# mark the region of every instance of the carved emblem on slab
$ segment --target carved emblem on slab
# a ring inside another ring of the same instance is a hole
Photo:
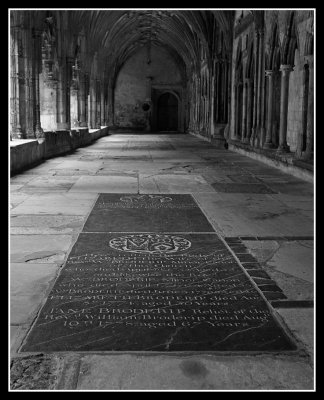
[[[174,253],[185,250],[191,247],[191,242],[183,237],[170,235],[156,234],[134,234],[111,239],[109,242],[109,246],[114,249],[121,251],[136,253],[149,254],[167,254]]]
[[[144,194],[142,195],[129,195],[121,197],[120,200],[127,203],[131,203],[135,204],[142,203],[154,203],[156,204],[173,201],[171,197],[169,197],[158,195],[150,195]]]

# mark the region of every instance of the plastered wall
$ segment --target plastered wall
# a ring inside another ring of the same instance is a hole
[[[117,78],[115,90],[115,101],[114,105],[115,111],[115,125],[119,127],[123,127],[139,129],[144,129],[146,125],[147,114],[143,111],[142,106],[147,97],[147,77],[152,76],[152,85],[158,84],[166,87],[181,84],[181,77],[179,69],[175,62],[166,50],[161,47],[152,46],[151,51],[151,63],[147,65],[147,59],[148,55],[147,48],[143,48],[127,61],[121,70]]]

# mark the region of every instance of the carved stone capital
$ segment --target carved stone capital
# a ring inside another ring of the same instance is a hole
[[[287,74],[291,72],[292,70],[293,72],[293,66],[289,65],[281,65],[280,67],[280,71],[285,74]]]
[[[272,70],[265,70],[265,76],[269,77],[273,75],[274,75],[274,71]]]

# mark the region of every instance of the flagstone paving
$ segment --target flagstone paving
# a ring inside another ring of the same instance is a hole
[[[11,345],[12,369],[11,387],[15,389],[82,390],[151,390],[185,390],[272,389],[311,390],[313,386],[313,365],[314,357],[313,328],[314,272],[313,185],[286,174],[276,169],[234,152],[216,149],[204,141],[189,135],[129,134],[111,134],[100,139],[90,146],[78,149],[72,154],[54,158],[11,178],[10,211],[11,217],[10,234],[11,265],[10,272]],[[265,352],[238,354],[234,351],[198,353],[194,347],[190,354],[172,353],[134,354],[127,350],[118,354],[103,350],[99,352],[22,352],[22,346],[33,324],[56,282],[63,272],[65,263],[100,193],[155,194],[190,194],[209,221],[215,234],[219,236],[247,277],[257,285],[259,293],[267,299],[267,305],[278,322],[297,345],[297,351],[271,353]],[[268,293],[267,288],[277,295],[272,298]]]

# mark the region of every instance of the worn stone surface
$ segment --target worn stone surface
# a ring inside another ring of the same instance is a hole
[[[315,327],[314,322],[314,313],[313,309],[305,308],[297,309],[299,308],[289,308],[291,309],[278,308],[278,312],[285,322],[295,337],[302,343],[309,355],[313,358],[314,354],[314,331]]]
[[[85,221],[83,216],[73,215],[74,216],[60,215],[16,215],[12,217],[10,223],[10,228],[11,234],[18,235],[35,234],[33,235],[46,234],[72,234],[80,231]]]
[[[136,177],[128,176],[120,176],[95,176],[91,177],[83,176],[73,185],[69,191],[69,193],[81,192],[83,193],[92,192],[96,193],[103,192],[115,192],[119,193],[122,192],[126,193],[131,192],[136,193],[138,190],[138,181]]]
[[[180,195],[172,194],[168,196],[159,194],[120,194],[100,194],[98,199],[85,224],[83,231],[86,232],[212,232],[214,231],[209,222],[190,195]]]
[[[14,357],[24,340],[31,324],[44,301],[49,289],[47,285],[53,283],[54,271],[59,269],[49,255],[58,251],[66,252],[67,244],[65,240],[58,242],[52,239],[57,236],[69,237],[82,231],[82,225],[96,202],[100,188],[96,192],[54,193],[44,187],[44,191],[33,194],[20,191],[28,184],[39,178],[50,179],[54,184],[56,179],[62,178],[73,181],[77,178],[99,176],[101,171],[113,177],[125,176],[138,180],[140,193],[155,194],[163,193],[149,175],[155,174],[173,176],[187,190],[182,175],[187,175],[187,183],[191,174],[203,177],[208,184],[225,179],[229,184],[233,175],[255,177],[265,183],[292,181],[288,175],[269,167],[259,171],[260,164],[235,153],[212,149],[209,144],[191,136],[177,135],[119,135],[115,134],[101,139],[87,148],[81,148],[74,154],[49,160],[49,168],[31,170],[27,174],[15,175],[14,183],[23,186],[12,193],[12,240],[21,260],[30,253],[40,252],[38,260],[16,263],[20,267],[13,276],[18,276],[21,269],[24,278],[21,290],[10,293],[15,315],[22,317],[12,328],[12,351]],[[271,285],[275,282],[290,300],[313,299],[313,283],[293,274],[293,263],[308,259],[310,249],[297,245],[298,251],[288,253],[291,260],[288,272],[280,253],[271,266],[265,263],[282,241],[278,241],[278,237],[289,236],[291,245],[297,244],[293,237],[313,237],[313,198],[307,188],[302,195],[295,193],[275,194],[218,193],[212,188],[211,192],[194,191],[192,195],[219,235],[225,237],[247,236],[243,242],[254,257],[263,262],[260,269],[255,269],[255,263],[243,263],[248,273],[250,270],[257,285],[263,280]],[[228,356],[220,369],[214,357],[210,365],[206,365],[202,355],[195,356],[198,366],[194,363],[184,367],[186,376],[179,367],[163,364],[164,357],[156,355],[144,359],[148,368],[144,368],[137,357],[131,363],[129,358],[119,358],[120,362],[105,355],[99,369],[96,356],[81,359],[87,361],[89,375],[79,374],[78,357],[72,362],[69,357],[64,357],[64,368],[67,379],[60,378],[61,389],[135,387],[142,389],[153,387],[194,389],[204,387],[228,389],[239,388],[312,388],[312,358],[282,355],[279,362],[275,355],[256,358]],[[157,144],[171,143],[180,152],[194,152],[202,161],[186,163],[184,157],[178,160],[170,159],[164,149],[165,159],[160,148],[158,161],[125,161],[121,159],[112,160],[107,151],[115,144],[119,147],[127,145],[127,155],[132,155],[131,147],[138,148],[138,142],[153,147]],[[310,321],[308,317],[296,317],[297,325],[289,325],[290,313],[282,314],[283,322],[293,333],[308,354],[312,356]],[[103,163],[98,170],[91,168],[75,172],[72,164],[86,155],[89,160],[98,161],[97,154],[101,154]],[[65,168],[50,170],[66,160],[70,160],[70,170]],[[166,196],[172,191],[165,179]],[[150,191],[150,184],[145,188],[145,181],[151,182],[155,189]],[[193,379],[190,371],[197,372],[197,379]],[[33,287],[40,289],[33,297]],[[270,239],[257,241],[256,236]],[[205,368],[214,373],[205,375]],[[307,270],[311,265],[307,262],[304,266]],[[300,251],[305,252],[305,257],[300,257]],[[136,375],[138,379],[126,378]],[[313,314],[313,309],[308,309],[309,314]],[[177,360],[176,355],[168,360]],[[177,365],[184,360],[180,357]],[[172,185],[172,190],[176,190],[176,185]],[[204,159],[208,154],[211,160]],[[275,314],[282,311],[276,308]],[[126,193],[131,193],[128,186]]]
[[[37,214],[64,215],[86,215],[89,211],[94,202],[97,197],[95,193],[70,193],[58,194],[48,193],[38,193],[28,197],[16,207],[12,210],[11,215],[33,214],[33,215]]]
[[[42,302],[50,286],[55,278],[59,268],[57,264],[47,263],[11,263],[10,268],[10,292],[11,296],[10,307],[10,324],[24,324],[32,321]]]
[[[277,283],[289,300],[311,300],[314,296],[313,273],[313,240],[301,241],[288,241],[284,239],[280,241],[268,240],[242,241],[250,251],[262,265],[264,269]],[[300,254],[299,258],[294,259],[293,263],[291,262],[292,252],[294,255]],[[302,251],[301,248],[302,245],[306,246]],[[290,250],[287,256],[287,247]]]
[[[273,256],[267,263],[269,267],[270,267],[286,274],[289,274],[297,278],[302,279],[310,283],[314,282],[314,273],[313,264],[314,248],[313,241],[297,241],[295,242],[284,242],[278,250]]]
[[[273,235],[277,236],[288,235],[292,236],[313,235],[313,216],[305,216],[292,206],[288,206],[277,200],[275,195],[263,194],[229,193],[194,193],[195,198],[214,225],[218,226],[224,236],[265,236]]]
[[[266,186],[262,184],[258,183],[252,183],[248,182],[243,184],[241,183],[217,183],[219,182],[212,184],[213,188],[218,192],[233,193],[277,193],[273,191],[273,190]]]
[[[55,390],[57,383],[57,379],[60,373],[62,367],[62,363],[59,357],[41,354],[39,355],[20,358],[16,358],[11,361],[10,372],[10,390]]]
[[[46,262],[53,263],[63,261],[66,253],[72,244],[73,238],[71,235],[32,235],[12,235],[10,243],[11,259],[12,262],[42,262],[40,263]]]
[[[175,356],[169,357],[150,357],[131,355],[121,355],[111,356],[89,355],[82,359],[77,389],[126,390],[140,390],[144,388],[148,390],[289,390],[312,390],[314,386],[313,381],[313,370],[304,362],[294,358],[272,357],[225,357],[205,356],[179,357]]]

